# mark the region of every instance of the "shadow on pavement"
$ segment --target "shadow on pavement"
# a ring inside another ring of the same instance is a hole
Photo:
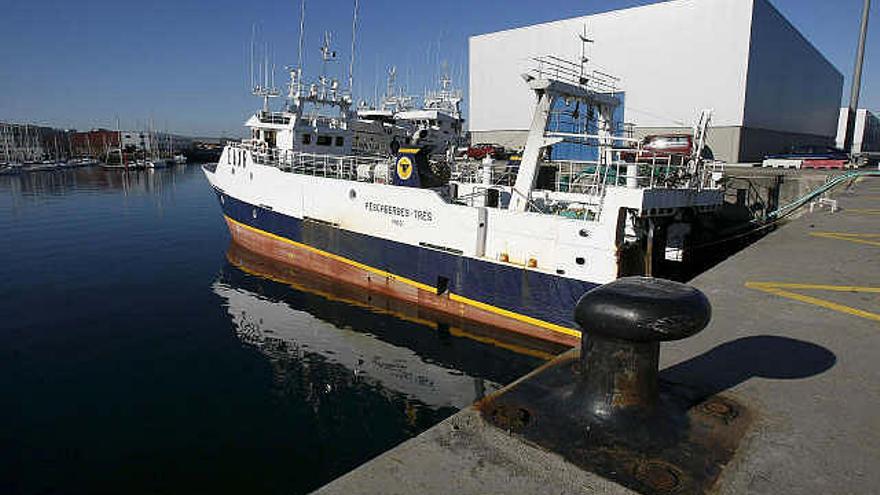
[[[722,344],[696,357],[660,371],[660,377],[662,381],[685,385],[698,393],[700,400],[725,391],[752,378],[761,378],[783,380],[801,379],[821,374],[835,365],[837,358],[830,350],[812,343],[784,337],[772,336],[756,336],[742,338]]]

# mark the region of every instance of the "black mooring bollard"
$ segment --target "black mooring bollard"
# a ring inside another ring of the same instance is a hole
[[[577,401],[582,403],[582,412],[599,419],[612,419],[617,413],[652,414],[658,401],[659,342],[684,339],[704,329],[710,320],[711,307],[706,297],[696,289],[680,283],[660,279],[641,277],[621,278],[595,289],[582,296],[575,310],[575,319],[584,331],[582,341],[580,382],[576,388]]]
[[[688,385],[687,379],[678,382],[658,381],[659,342],[683,339],[704,330],[710,319],[711,308],[707,298],[698,290],[682,284],[653,278],[634,277],[620,279],[590,291],[581,298],[575,310],[575,318],[583,330],[581,354],[567,353],[504,390],[481,401],[478,406],[487,421],[544,449],[561,455],[570,462],[645,495],[698,494],[710,493],[724,467],[730,462],[751,422],[752,414],[733,397],[718,394],[707,396]]]

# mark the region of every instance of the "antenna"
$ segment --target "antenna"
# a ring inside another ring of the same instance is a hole
[[[252,33],[250,51],[250,89],[253,90],[255,86],[254,73],[255,44],[256,30],[256,25],[255,22],[252,26]]]
[[[386,97],[390,98],[394,96],[396,83],[397,67],[395,66],[391,66],[388,73],[388,76],[386,92]]]
[[[324,40],[322,45],[320,49],[322,56],[323,63],[322,74],[322,78],[326,80],[327,68],[327,63],[336,60],[336,51],[331,49],[332,37],[332,33],[329,31],[324,31]]]
[[[349,90],[353,95],[353,84],[354,76],[353,76],[355,60],[356,38],[356,34],[358,14],[359,0],[354,0],[354,12],[352,26],[352,40],[350,60],[349,75]]]
[[[449,66],[448,61],[444,60],[441,63],[441,72],[440,83],[442,91],[447,91],[451,83],[449,75]]]
[[[268,43],[262,42],[262,52],[258,54],[256,47],[256,40],[252,39],[251,58],[252,95],[264,98],[263,112],[268,113],[270,109],[269,106],[269,99],[281,96],[275,86],[275,71],[274,54],[272,55],[271,76],[270,73],[270,56]],[[259,55],[260,60],[257,66],[256,80],[254,80],[254,69],[253,67],[255,60]],[[255,26],[252,32],[253,38],[257,37]]]
[[[264,88],[269,88],[269,79],[268,68],[269,64],[268,47],[268,43],[264,43],[264,51],[263,55],[264,63],[263,77],[264,81]]]
[[[305,12],[305,0],[301,0],[300,19],[300,27],[298,47],[298,67],[297,65],[298,76],[301,76],[303,64],[303,52],[304,34]]]
[[[578,34],[579,37],[582,43],[581,48],[581,55],[579,64],[580,68],[580,74],[579,81],[582,85],[587,83],[586,74],[586,65],[589,61],[589,59],[586,55],[586,49],[587,45],[592,43],[595,41],[587,37],[587,27],[584,23],[583,30],[583,34]]]

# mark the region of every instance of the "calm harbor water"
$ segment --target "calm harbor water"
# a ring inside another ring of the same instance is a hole
[[[336,287],[331,282],[285,269],[231,245],[215,199],[197,166],[125,174],[96,168],[0,177],[0,387],[0,493],[305,493],[440,421],[464,405],[537,366],[551,351],[497,343],[494,338],[445,325],[388,301],[367,301],[358,293]]]

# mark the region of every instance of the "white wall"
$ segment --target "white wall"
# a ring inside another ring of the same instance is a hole
[[[715,108],[714,124],[718,126],[738,126],[742,124],[752,8],[752,0],[676,0],[668,2],[571,19],[472,37],[470,41],[470,129],[474,131],[528,129],[534,99],[519,75],[531,66],[530,57],[552,54],[574,61],[580,56],[580,44],[576,36],[586,25],[590,36],[595,40],[590,49],[596,67],[619,77],[626,94],[626,121],[645,127],[671,127],[690,126],[701,108]]]
[[[853,138],[852,147],[848,151],[854,154],[858,154],[864,152],[876,152],[880,151],[880,119],[875,115],[866,109],[858,109],[854,121]],[[845,142],[847,130],[849,110],[847,106],[840,109],[840,117],[836,139],[836,146],[841,149],[845,149]]]
[[[531,66],[530,57],[552,54],[576,61],[580,48],[576,35],[586,26],[595,42],[590,49],[596,66],[621,78],[621,86],[626,92],[626,120],[644,128],[671,128],[689,126],[701,108],[715,109],[714,126],[746,127],[797,134],[834,137],[843,83],[842,74],[766,0],[678,0],[477,36],[470,38],[470,129],[474,131],[527,130],[534,99],[519,76]]]
[[[744,125],[753,128],[783,131],[793,133],[832,137],[836,134],[843,83],[843,75],[766,0],[754,0],[754,8],[745,109]]]

